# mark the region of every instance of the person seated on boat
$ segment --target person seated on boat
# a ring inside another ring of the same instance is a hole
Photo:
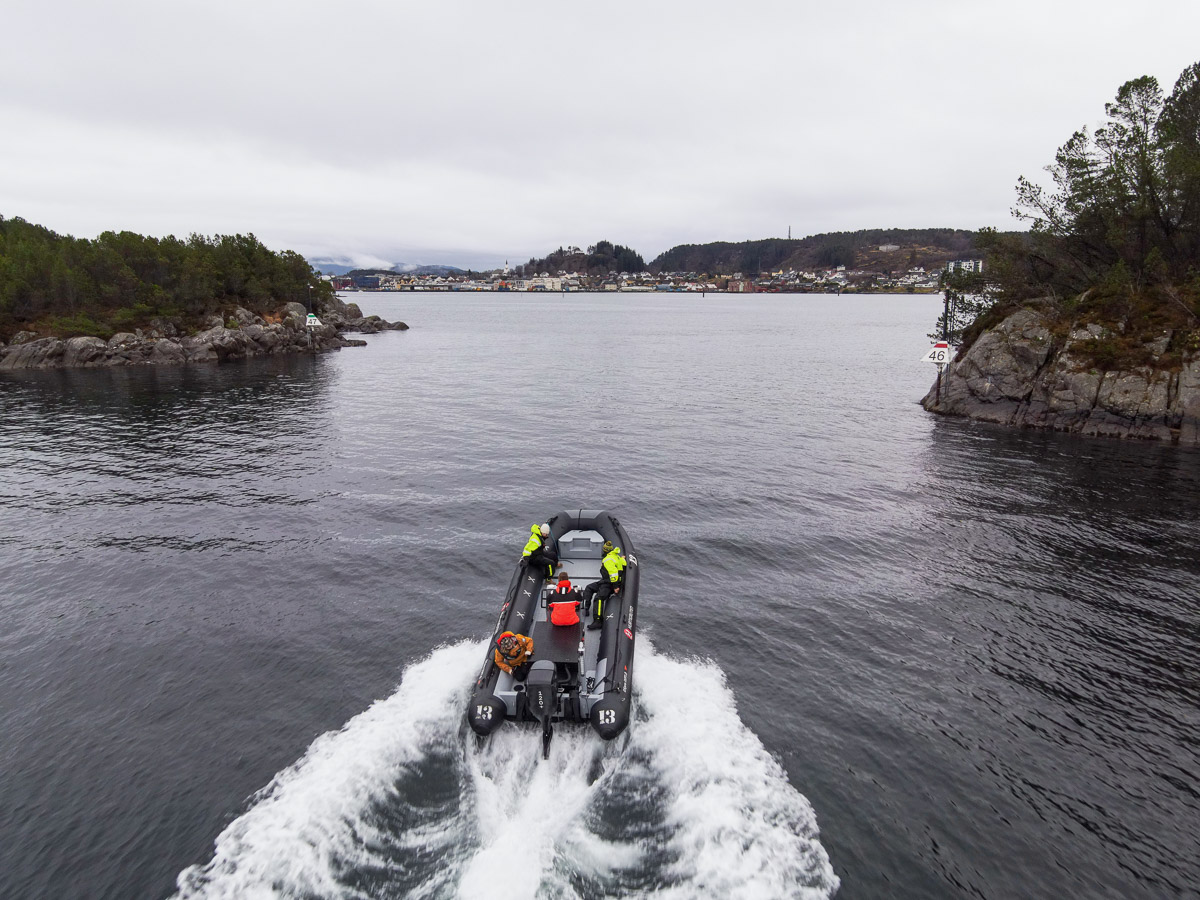
[[[570,577],[566,571],[560,571],[556,579],[555,593],[560,594],[571,594],[581,601],[584,599],[584,592],[579,588],[574,586],[570,579]]]
[[[568,599],[558,599],[550,601],[550,622],[556,626],[566,626],[577,625],[581,622],[578,613],[582,601],[578,597],[578,592],[573,592],[574,598]]]
[[[583,595],[585,602],[590,602],[603,584],[607,582],[607,577],[599,581],[593,582],[585,586],[583,590]],[[602,548],[602,559],[612,552],[614,546],[611,541],[604,541]],[[602,563],[601,574],[606,575],[603,569],[603,561]]]
[[[494,660],[497,666],[514,677],[516,681],[523,682],[528,674],[534,647],[532,638],[506,630],[497,640],[497,646],[494,651]]]
[[[605,540],[602,546],[602,552],[601,556],[602,560],[602,568],[603,566],[603,559],[613,552],[614,546],[612,541]],[[601,583],[602,582],[595,582],[587,586],[585,590],[594,593]],[[604,575],[603,568],[601,574]]]
[[[566,573],[561,572],[558,583],[549,601],[551,624],[560,626],[576,625],[580,622],[578,611],[582,603],[582,596],[579,590],[572,588],[571,583]]]
[[[539,567],[545,567],[549,578],[553,577],[554,569],[558,562],[556,549],[553,541],[550,537],[550,528],[548,524],[535,525],[531,529],[531,535],[524,548],[522,556],[529,567],[535,570]]]
[[[603,603],[610,597],[620,593],[626,562],[619,547],[613,547],[612,542],[605,542],[604,549],[606,554],[602,561],[602,579],[588,586],[592,593],[592,620],[587,627],[590,631],[600,628],[603,620]]]

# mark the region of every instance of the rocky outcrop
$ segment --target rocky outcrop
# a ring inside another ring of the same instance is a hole
[[[371,334],[386,330],[407,330],[409,326],[401,321],[390,323],[375,315],[364,316],[356,303],[346,303],[335,296],[332,302],[323,304],[317,312],[322,320],[334,325],[340,332],[352,332]]]
[[[206,329],[194,335],[180,335],[176,322],[156,319],[148,330],[116,334],[107,341],[94,337],[77,337],[64,340],[52,337],[40,337],[32,332],[18,332],[7,346],[0,342],[0,370],[179,364],[203,362],[221,362],[275,354],[328,352],[351,346],[366,346],[365,341],[341,337],[343,332],[375,333],[385,330],[405,330],[409,327],[402,322],[389,323],[376,316],[363,317],[357,305],[336,301],[318,310],[323,325],[312,329],[306,327],[307,311],[302,304],[290,303],[280,310],[280,321],[271,323],[240,307],[228,321],[213,316]]]
[[[921,402],[932,412],[1021,427],[1043,428],[1088,435],[1165,441],[1200,446],[1200,353],[1165,359],[1173,334],[1164,331],[1145,346],[1151,364],[1122,371],[1101,371],[1091,366],[1082,351],[1086,342],[1103,340],[1109,335],[1101,326],[1091,324],[1073,329],[1065,339],[1055,339],[1047,321],[1035,310],[1021,309],[979,337],[961,358],[951,363]]]

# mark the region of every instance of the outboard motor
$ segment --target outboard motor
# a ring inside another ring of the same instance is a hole
[[[557,686],[555,678],[555,664],[549,660],[540,660],[533,663],[525,683],[527,710],[542,723],[543,758],[548,758],[549,747],[552,736],[552,718],[557,710]]]
[[[477,735],[487,736],[504,722],[507,711],[504,702],[494,695],[479,692],[472,699],[468,712],[468,722]]]

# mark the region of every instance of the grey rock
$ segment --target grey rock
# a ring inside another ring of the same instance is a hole
[[[335,294],[332,298],[319,300],[316,310],[319,317],[323,319],[329,316],[337,315],[344,319],[348,318],[361,317],[361,313],[351,315],[348,311],[348,304]]]
[[[160,318],[151,319],[150,326],[164,337],[174,337],[178,336],[178,328],[176,322],[170,319]]]
[[[1128,372],[1110,372],[1105,375],[1096,398],[1096,406],[1118,417],[1132,420],[1143,416],[1165,415],[1168,396],[1168,375],[1157,374],[1148,369],[1143,368]]]
[[[0,363],[0,369],[55,368],[60,362],[65,350],[65,342],[55,338],[44,338],[9,347]]]
[[[184,348],[186,362],[206,362],[210,361],[215,362],[220,359],[215,349],[211,345],[203,344]]]
[[[1056,347],[1044,318],[1034,310],[1024,309],[1010,315],[1000,325],[980,336],[973,346],[944,372],[940,396],[935,385],[921,402],[929,411],[1015,426],[1045,428],[1088,435],[1166,441],[1200,446],[1200,356],[1186,360],[1181,371],[1174,375],[1167,365],[1102,373],[1085,365],[1073,349],[1109,334],[1097,324],[1084,323],[1072,329],[1063,347]],[[1162,332],[1146,345],[1156,359],[1165,354],[1173,334]]]
[[[262,348],[268,351],[273,350],[279,346],[282,340],[281,333],[284,329],[279,324],[272,324],[261,329],[260,333],[251,335],[252,339]]]
[[[66,340],[62,356],[61,363],[64,367],[72,367],[102,365],[107,361],[109,344],[97,337],[76,337]]]
[[[1110,333],[1101,326],[1097,324],[1088,324],[1083,326],[1072,329],[1069,335],[1068,343],[1098,339],[1106,336]]]
[[[244,327],[248,325],[259,324],[263,324],[263,320],[258,316],[251,312],[241,307],[237,307],[234,312],[234,317],[238,324]]]
[[[307,318],[307,309],[303,304],[296,302],[290,302],[285,305],[283,313],[284,318],[295,317],[302,319]]]
[[[25,344],[39,339],[37,333],[30,331],[20,331],[14,335],[10,343],[13,346]]]
[[[178,342],[168,339],[164,339],[152,343],[150,361],[156,364],[182,364],[186,358],[184,350]]]
[[[1200,356],[1196,356],[1184,365],[1176,377],[1171,405],[1169,411],[1170,419],[1179,427],[1179,443],[1200,445]]]
[[[1163,333],[1148,343],[1147,347],[1155,357],[1160,357],[1166,352],[1174,332],[1168,330]]]
[[[383,321],[377,316],[369,316],[360,319],[350,320],[347,324],[346,330],[351,331],[355,331],[365,334],[373,334],[377,333],[381,330],[380,323]]]

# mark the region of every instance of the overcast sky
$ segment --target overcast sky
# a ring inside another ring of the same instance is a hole
[[[1074,129],[1098,123],[1121,82],[1150,73],[1169,91],[1183,68],[1200,59],[1200,2],[919,2],[769,0],[578,3],[566,2],[257,2],[5,0],[0,35],[0,212],[88,238],[108,229],[164,234],[252,232],[274,249],[292,248],[314,258],[488,267],[606,238],[652,257],[677,244],[883,227],[1018,227],[1009,214],[1018,175],[1037,176]]]

